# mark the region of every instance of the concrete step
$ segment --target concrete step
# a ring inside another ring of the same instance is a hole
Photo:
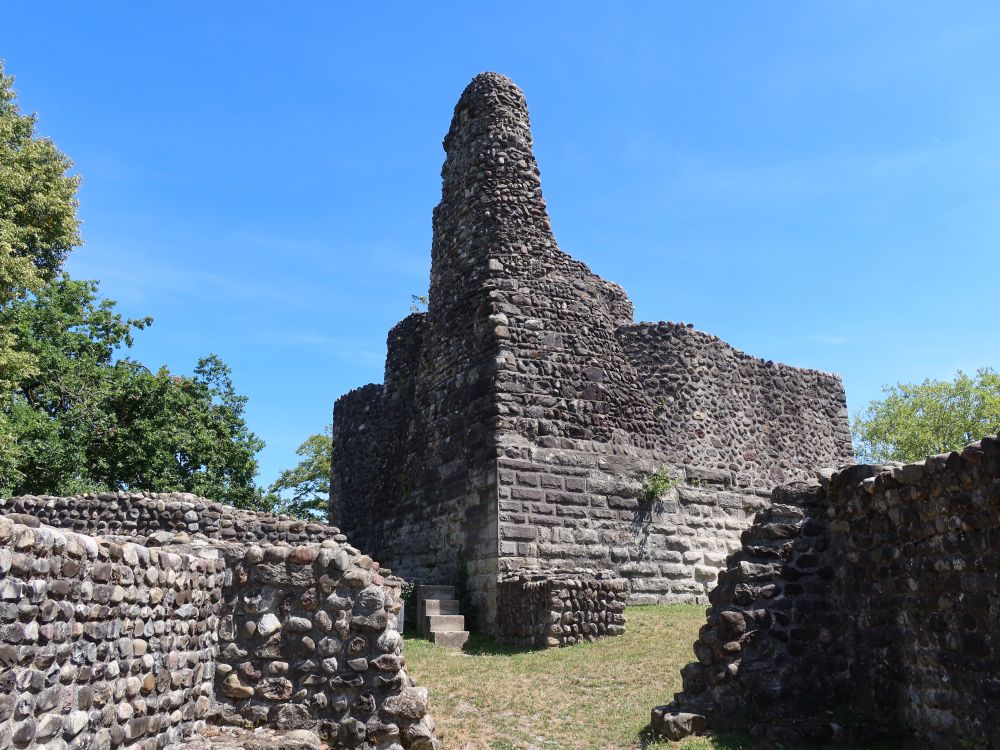
[[[424,612],[426,616],[435,615],[460,615],[459,601],[452,599],[429,599],[424,601]]]
[[[425,617],[426,627],[426,631],[431,634],[436,632],[457,631],[463,630],[465,625],[465,618],[461,615],[428,615]]]
[[[435,631],[431,633],[430,638],[432,642],[438,645],[448,647],[461,647],[465,644],[469,637],[469,631],[459,630],[461,631]]]
[[[420,585],[418,588],[418,595],[422,600],[441,599],[449,600],[456,598],[455,587],[446,585],[429,585]]]

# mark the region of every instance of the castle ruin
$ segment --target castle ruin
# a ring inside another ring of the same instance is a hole
[[[634,323],[632,306],[622,287],[602,279],[558,248],[540,187],[524,95],[506,76],[484,72],[461,94],[445,142],[441,201],[433,213],[432,267],[427,312],[409,315],[389,332],[384,384],[364,386],[341,397],[335,405],[330,517],[354,542],[407,579],[464,586],[477,610],[479,627],[495,633],[498,578],[510,572],[576,569],[607,570],[627,580],[631,603],[702,602],[754,512],[766,506],[774,485],[813,477],[815,468],[850,463],[851,450],[844,391],[838,376],[757,359],[683,323]],[[671,477],[661,497],[651,497],[649,476]]]

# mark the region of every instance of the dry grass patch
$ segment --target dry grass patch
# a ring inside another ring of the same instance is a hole
[[[407,637],[405,650],[409,674],[431,691],[431,710],[447,750],[627,750],[640,747],[694,750],[750,750],[751,744],[738,738],[694,738],[678,743],[650,744],[644,740],[652,707],[669,701],[680,688],[680,668],[693,659],[692,645],[705,618],[703,606],[667,605],[628,608],[626,635],[574,647],[546,650],[527,650],[504,646],[482,636],[473,636],[463,651],[438,648],[422,638]]]

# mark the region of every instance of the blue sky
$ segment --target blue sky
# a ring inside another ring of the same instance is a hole
[[[756,356],[841,373],[852,413],[880,394],[882,384],[952,376],[958,368],[1000,367],[1000,328],[996,312],[1000,259],[1000,12],[995,3],[855,2],[690,3],[484,2],[429,5],[414,3],[63,3],[38,0],[5,8],[0,54],[17,83],[22,109],[39,112],[39,129],[70,155],[83,178],[80,213],[85,241],[67,266],[76,277],[97,278],[126,315],[153,315],[155,324],[140,335],[133,354],[148,365],[188,373],[201,355],[216,352],[233,367],[237,390],[250,396],[247,422],[268,444],[260,457],[262,483],[295,462],[295,446],[328,423],[335,398],[356,385],[381,381],[386,331],[427,287],[432,209],[439,197],[443,138],[457,97],[474,73],[492,69],[510,76],[526,91],[546,197],[560,246],[629,291],[638,319],[687,321]]]

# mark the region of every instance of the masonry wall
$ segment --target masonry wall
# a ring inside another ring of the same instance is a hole
[[[321,545],[229,547],[225,550],[228,572],[220,623],[219,692],[233,704],[223,714],[235,723],[268,724],[285,729],[311,729],[343,748],[399,743],[415,750],[430,750],[435,746],[432,720],[427,716],[428,694],[407,675],[396,618],[401,606],[399,579],[383,577],[379,565],[353,548],[326,542]]]
[[[676,467],[666,463],[661,454],[592,444],[585,450],[527,448],[527,460],[500,459],[500,566],[503,571],[582,567],[613,570],[629,582],[631,604],[678,602],[703,603],[727,555],[739,547],[739,536],[753,514],[769,502],[766,496],[736,490],[716,476],[710,476],[692,467]],[[643,498],[643,477],[667,466],[680,484],[654,503]]]
[[[350,544],[337,529],[285,517],[241,511],[188,495],[108,493],[67,498],[22,497],[0,500],[0,560],[0,747],[69,746],[83,748],[159,748],[175,743],[206,720],[316,731],[336,749],[392,744],[411,750],[438,750],[426,692],[408,677],[397,627],[401,580]],[[44,525],[48,522],[110,531],[108,536],[92,536]]]
[[[835,376],[762,362],[682,325],[633,323],[633,308],[624,291],[558,249],[541,189],[524,95],[508,78],[489,72],[476,77],[461,95],[445,140],[441,203],[435,208],[429,304],[426,315],[407,318],[389,334],[385,384],[349,394],[335,405],[331,519],[404,576],[426,582],[469,583],[482,627],[493,627],[497,575],[521,568],[571,567],[614,568],[630,582],[633,601],[704,601],[716,570],[739,542],[738,531],[776,483],[851,461],[843,387]],[[643,475],[665,469],[683,483],[674,493],[647,507],[637,502]]]
[[[187,493],[114,492],[110,493],[92,493],[68,497],[42,496],[22,496],[0,499],[0,513],[10,516],[21,514],[53,527],[67,529],[90,535],[121,535],[143,541],[155,535],[174,544],[182,534],[181,540],[194,535],[225,541],[284,543],[317,542],[329,539],[344,543],[347,539],[337,528],[290,517],[241,510]]]
[[[223,587],[223,562],[126,543],[116,543],[46,527],[30,528],[0,516],[0,718],[0,747],[151,748],[180,740],[208,716],[213,704],[218,617]]]
[[[334,471],[331,476],[330,509],[331,524],[354,518],[351,531],[369,550],[377,547],[376,530],[369,525],[369,519],[376,518],[379,511],[388,512],[388,508],[379,507],[387,495],[382,491],[385,463],[382,459],[382,446],[389,444],[384,419],[384,386],[371,384],[353,390],[339,398],[336,403],[332,434],[334,465],[349,466],[351,471]]]
[[[593,641],[598,638],[624,634],[626,624],[624,612],[628,593],[627,582],[607,572],[587,570],[571,571],[547,571],[543,573],[519,572],[502,576],[498,585],[497,635],[502,642],[529,647],[555,647]]]
[[[860,740],[900,731],[919,747],[1000,747],[1000,721],[992,709],[1000,693],[1000,619],[1000,439],[991,437],[962,450],[910,465],[886,467],[847,467],[821,484],[775,490],[775,507],[759,516],[712,592],[712,609],[695,650],[699,661],[684,669],[684,691],[671,706],[654,711],[653,724],[669,734],[679,712],[706,715],[710,726],[747,726],[776,742],[826,741],[853,732]]]
[[[694,329],[690,325],[660,322],[619,327],[618,335],[647,395],[652,399],[665,451],[675,462],[725,473],[736,488],[767,489],[786,482],[812,478],[817,468],[842,466],[851,462],[851,443],[843,384],[838,376],[762,360],[739,351],[714,336]]]

